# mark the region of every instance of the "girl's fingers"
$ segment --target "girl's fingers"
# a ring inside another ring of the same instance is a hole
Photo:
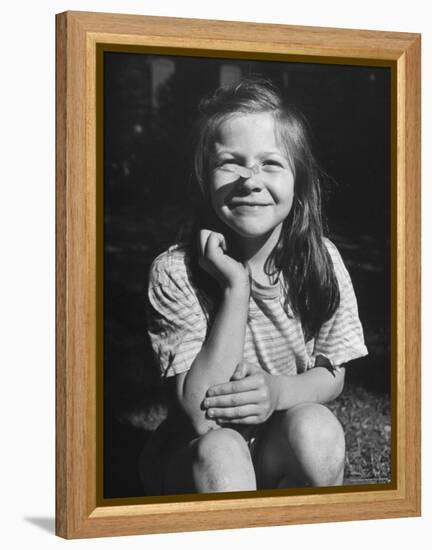
[[[246,374],[247,370],[246,364],[244,362],[240,362],[237,366],[231,378],[231,380],[239,380],[244,378]]]
[[[230,380],[238,380],[262,371],[261,367],[253,363],[246,361],[242,360],[237,366]]]
[[[218,408],[212,408],[207,411],[207,417],[217,420],[222,419],[228,419],[231,421],[238,419],[245,418],[251,416],[257,416],[259,412],[257,405],[252,405],[248,404],[250,405],[245,405],[236,407]]]
[[[207,397],[246,392],[254,390],[259,389],[260,385],[257,377],[253,376],[249,376],[240,380],[231,381],[221,384],[212,386],[207,392]]]
[[[216,419],[217,424],[221,425],[221,426],[233,424],[240,425],[255,425],[263,423],[259,416],[253,415],[247,417],[228,420],[220,419]]]
[[[209,230],[203,229],[204,230],[200,230],[199,237],[199,241],[200,253],[203,257],[205,254],[208,239],[211,233]]]
[[[261,393],[255,390],[256,391],[249,391],[245,392],[222,395],[211,397],[206,397],[203,403],[204,407],[208,409],[212,407],[219,407],[223,408],[230,407],[237,407],[243,405],[252,404],[256,404],[261,402]]]
[[[204,255],[211,260],[215,260],[218,255],[220,256],[221,252],[226,250],[226,244],[225,239],[223,235],[219,233],[211,232],[207,240]]]

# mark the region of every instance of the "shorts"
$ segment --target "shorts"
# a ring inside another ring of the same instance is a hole
[[[261,424],[251,427],[251,430],[245,438],[249,449],[254,467],[256,477],[257,489],[262,488],[262,458],[263,444],[269,423],[270,419],[267,420],[267,421]]]

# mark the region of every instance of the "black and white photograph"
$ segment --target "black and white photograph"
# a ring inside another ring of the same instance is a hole
[[[432,358],[431,217],[432,193],[431,116],[432,72],[431,22],[424,2],[384,3],[367,0],[349,10],[343,0],[288,2],[233,2],[94,0],[26,4],[18,0],[3,9],[2,164],[2,327],[1,364],[5,374],[2,397],[2,539],[4,548],[59,548],[67,540],[80,540],[80,548],[164,550],[173,545],[179,550],[283,547],[320,550],[428,548],[432,532],[432,401],[429,397]]]
[[[103,169],[103,499],[227,493],[253,496],[258,491],[300,491],[359,486],[384,489],[392,485],[392,450],[391,263],[391,69],[386,66],[171,55],[106,49],[103,54],[102,111]]]
[[[31,548],[55,550],[79,540],[80,549],[201,550],[282,548],[308,550],[427,549],[432,535],[432,404],[431,398],[432,322],[432,215],[432,154],[432,71],[432,26],[426,2],[364,2],[352,6],[341,0],[286,2],[77,0],[35,3],[18,1],[6,3],[2,12],[2,182],[0,186],[2,237],[2,421],[2,546],[8,550]]]

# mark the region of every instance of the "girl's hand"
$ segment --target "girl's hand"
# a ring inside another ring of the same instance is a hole
[[[279,385],[276,377],[264,371],[259,367],[249,362],[240,362],[229,382],[210,387],[203,402],[204,407],[207,411],[207,416],[221,425],[226,424],[259,424],[265,422],[277,408],[279,396]]]
[[[201,230],[199,236],[200,256],[199,263],[201,267],[217,280],[223,288],[231,288],[240,287],[246,289],[250,289],[249,275],[248,271],[244,265],[231,257],[226,252],[227,248],[225,238],[222,234],[206,230]]]

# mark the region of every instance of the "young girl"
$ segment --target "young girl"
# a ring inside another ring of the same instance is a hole
[[[231,87],[219,90],[202,105],[195,152],[195,174],[202,191],[203,211],[189,241],[172,247],[152,263],[149,287],[150,312],[149,333],[162,373],[175,392],[179,410],[161,426],[140,460],[140,472],[147,494],[175,494],[188,492],[243,491],[268,488],[338,485],[342,483],[345,451],[344,433],[336,417],[323,405],[339,396],[344,384],[344,363],[367,354],[351,281],[336,247],[323,236],[318,169],[310,149],[304,121],[294,108],[286,104],[270,82],[252,76]]]

